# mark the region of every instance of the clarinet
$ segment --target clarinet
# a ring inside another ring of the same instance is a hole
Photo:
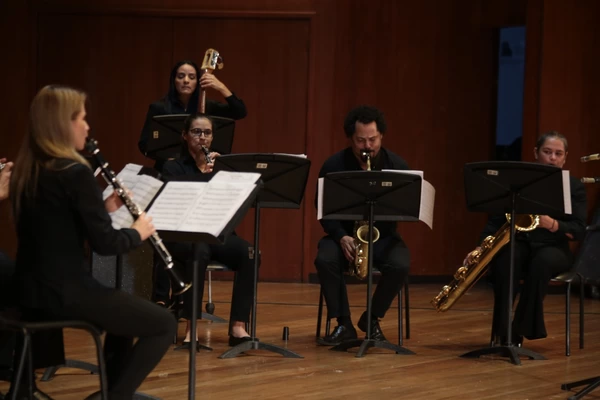
[[[140,216],[143,211],[138,206],[127,193],[126,189],[119,180],[111,169],[109,165],[104,159],[97,146],[97,141],[88,137],[86,140],[86,150],[92,154],[98,164],[102,174],[106,181],[112,186],[135,220]],[[165,264],[165,268],[169,274],[174,294],[177,295],[181,294],[188,290],[193,285],[190,283],[185,283],[178,275],[174,268],[173,258],[166,248],[162,240],[155,231],[149,238],[152,245]]]
[[[210,156],[210,151],[206,146],[202,146],[202,151],[204,152],[206,163],[209,164],[213,162],[212,158]]]

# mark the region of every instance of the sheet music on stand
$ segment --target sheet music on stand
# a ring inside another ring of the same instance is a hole
[[[153,218],[153,224],[158,231],[177,232],[203,232],[215,237],[219,236],[251,193],[256,189],[256,183],[261,175],[257,173],[252,173],[220,171],[208,182],[182,181],[173,181],[165,183],[151,176],[140,173],[142,166],[134,164],[127,164],[117,176],[123,184],[133,194],[132,198],[140,208],[146,210],[148,215]],[[110,215],[115,229],[130,227],[133,222],[133,217],[124,205]],[[102,194],[105,199],[113,192],[113,188],[109,185]]]
[[[377,220],[384,221],[421,221],[428,225],[430,229],[433,229],[435,190],[433,186],[423,178],[423,171],[411,170],[383,170],[382,173],[398,173],[398,182],[385,181],[378,182],[378,171],[354,171],[358,173],[369,172],[374,179],[368,179],[364,181],[365,186],[371,186],[375,181],[378,185],[372,189],[379,194],[389,191],[396,190],[398,184],[408,184],[420,180],[419,184],[410,186],[409,190],[419,198],[419,203],[409,208],[397,209],[398,205],[391,203],[384,198],[378,199],[378,207]],[[318,179],[318,219],[356,220],[357,215],[364,215],[364,196],[362,192],[339,187],[335,190],[339,189],[346,198],[344,203],[348,205],[348,197],[355,199],[356,207],[350,209],[345,207],[343,213],[335,213],[339,203],[335,202],[333,197],[325,196],[325,176]],[[327,217],[333,213],[336,215]]]

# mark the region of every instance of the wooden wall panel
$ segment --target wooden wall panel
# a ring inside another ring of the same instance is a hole
[[[27,128],[28,111],[31,94],[35,89],[34,59],[35,25],[29,14],[27,1],[9,2],[4,0],[0,5],[0,57],[2,61],[0,65],[0,107],[3,111],[0,132],[0,158],[6,157],[10,160],[14,160],[20,144],[21,139]],[[16,253],[17,242],[8,200],[0,204],[0,250],[14,257]]]
[[[526,104],[526,115],[537,115],[537,130],[525,130],[523,140],[523,158],[529,160],[533,160],[533,149],[537,135],[550,130],[557,130],[565,135],[569,142],[569,154],[565,168],[569,169],[574,176],[600,176],[600,166],[598,162],[580,163],[580,157],[588,154],[600,152],[600,101],[597,96],[600,89],[600,57],[597,50],[600,39],[600,31],[596,20],[600,12],[600,4],[592,0],[585,0],[572,3],[558,0],[551,0],[542,2],[532,2],[528,13],[537,17],[536,21],[541,32],[542,38],[537,66],[540,72],[538,76],[533,75],[525,82],[526,88],[538,88],[538,101]],[[590,213],[597,209],[600,192],[598,185],[588,185],[588,209]]]
[[[237,122],[233,153],[266,152],[277,152],[295,154],[306,154],[306,126],[308,83],[308,66],[310,19],[235,19],[229,18],[215,19],[179,18],[174,22],[173,51],[175,60],[189,58],[201,61],[207,48],[212,47],[218,50],[223,57],[225,68],[214,73],[245,102],[249,116]],[[302,222],[303,214],[302,209],[264,209],[261,215],[261,229],[260,246],[262,255],[261,280],[300,281],[303,261]],[[239,235],[251,241],[254,235],[254,217],[251,211],[238,230]],[[206,97],[224,101],[219,94],[208,91]],[[199,29],[189,29],[194,25]]]
[[[380,2],[378,7],[370,7],[367,1],[344,2],[347,6],[337,16],[331,120],[332,153],[348,145],[342,127],[344,117],[351,108],[360,104],[373,104],[384,111],[389,126],[383,145],[404,157],[412,168],[425,171],[425,177],[437,188],[433,231],[421,223],[402,223],[400,229],[412,253],[411,275],[447,275],[454,272],[456,266],[474,246],[484,222],[484,216],[466,212],[462,179],[462,166],[467,162],[489,159],[494,138],[493,124],[494,80],[494,29],[471,24],[471,8],[476,2],[436,3],[436,13],[431,13],[431,2]],[[310,239],[315,244],[323,234],[318,229]],[[317,171],[322,162],[313,159]],[[317,250],[312,247],[311,261]]]
[[[37,77],[38,87],[53,83],[65,84],[83,89],[89,94],[87,109],[91,135],[98,140],[100,149],[113,168],[118,171],[128,162],[152,165],[136,148],[149,103],[163,95],[166,91],[171,64],[172,45],[171,20],[164,18],[135,18],[107,15],[43,14],[38,17],[38,48]]]
[[[473,246],[486,217],[465,211],[461,172],[465,162],[485,160],[492,155],[494,120],[496,28],[522,23],[527,15],[528,33],[526,78],[524,156],[529,157],[533,141],[540,131],[559,128],[569,136],[571,146],[569,166],[577,175],[597,175],[597,163],[578,164],[577,157],[600,150],[598,130],[598,57],[595,51],[600,35],[592,17],[599,14],[598,4],[592,0],[581,0],[575,3],[564,0],[528,0],[526,16],[523,1],[477,0],[440,2],[341,0],[244,1],[140,0],[113,1],[33,0],[18,7],[17,19],[8,19],[5,32],[21,32],[14,43],[14,64],[25,67],[1,75],[16,99],[4,94],[5,110],[16,117],[8,128],[17,132],[26,129],[26,108],[35,90],[46,83],[59,81],[81,87],[90,93],[89,114],[93,132],[101,141],[103,151],[117,170],[126,162],[151,163],[138,152],[136,144],[148,104],[166,93],[169,68],[179,57],[200,60],[208,46],[217,48],[225,58],[225,69],[216,74],[246,101],[250,116],[238,123],[234,151],[307,153],[313,163],[302,209],[264,211],[261,240],[265,261],[261,275],[264,280],[305,280],[312,271],[317,242],[323,233],[316,218],[313,203],[317,173],[325,158],[347,144],[341,127],[347,110],[360,103],[373,103],[386,112],[389,128],[384,144],[407,159],[412,168],[425,170],[425,176],[437,189],[433,232],[418,222],[400,226],[413,255],[412,275],[448,275]],[[16,153],[15,136],[0,133],[0,146]],[[251,214],[238,230],[242,236],[251,238]],[[6,233],[0,233],[1,243],[11,243]],[[19,93],[19,79],[25,82],[25,91]],[[593,200],[596,188],[590,186]]]

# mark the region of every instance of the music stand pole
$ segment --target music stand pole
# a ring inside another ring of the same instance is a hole
[[[301,355],[284,348],[270,344],[261,342],[256,337],[257,292],[258,286],[258,273],[260,261],[259,241],[260,225],[260,201],[257,195],[255,206],[254,237],[254,282],[253,305],[251,315],[251,340],[243,342],[230,349],[219,356],[222,359],[234,357],[249,350],[256,350],[261,349],[277,353],[289,358],[303,358]]]
[[[391,350],[398,354],[416,354],[410,350],[387,341],[375,340],[371,338],[371,333],[372,289],[373,242],[374,218],[374,210],[376,201],[369,198],[366,202],[368,207],[368,224],[369,228],[368,239],[368,259],[367,304],[367,330],[365,339],[354,339],[342,342],[329,350],[338,351],[345,351],[354,347],[360,347],[355,357],[359,358],[364,357],[369,348],[373,347]]]
[[[189,354],[189,364],[188,387],[188,400],[195,400],[196,365],[196,350],[197,342],[196,338],[198,307],[198,276],[199,262],[198,257],[194,257],[192,265],[193,270],[192,287],[192,309],[190,333]],[[197,243],[193,241],[192,248],[192,254],[197,255]]]

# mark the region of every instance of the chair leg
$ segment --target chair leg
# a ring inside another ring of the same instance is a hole
[[[207,272],[208,278],[208,300],[206,305],[205,306],[206,312],[211,315],[214,314],[215,306],[213,302],[212,301],[212,271],[208,270]]]
[[[403,344],[403,328],[402,307],[402,286],[399,291],[397,296],[398,298],[398,344],[401,348]]]
[[[405,313],[406,335],[406,339],[410,339],[410,322],[409,301],[409,286],[408,277],[407,275],[404,286],[404,291]]]
[[[566,323],[565,332],[566,332],[565,336],[566,356],[570,356],[570,300],[571,282],[568,282],[566,286],[565,301],[565,325]]]
[[[103,350],[103,344],[99,333],[90,331],[95,342],[97,355],[98,367],[98,371],[100,383],[101,399],[104,400],[108,400],[108,387],[105,362]],[[176,334],[175,336],[175,342],[176,340]]]
[[[585,296],[584,291],[584,280],[582,276],[578,274],[579,278],[580,286],[580,295],[579,293],[580,300],[579,315],[580,313],[579,340],[579,345],[580,349],[584,349],[584,300]]]
[[[30,337],[28,332],[24,330],[23,335],[23,345],[19,359],[18,368],[16,372],[13,376],[13,380],[12,384],[13,388],[11,399],[13,400],[17,400],[17,397],[23,376],[23,371],[24,373],[26,359],[29,352],[30,345]],[[30,393],[30,398],[33,398],[32,393]]]
[[[316,331],[316,338],[318,339],[320,336],[321,326],[322,320],[323,300],[324,297],[322,288],[321,288],[319,297],[318,312],[317,322]]]

